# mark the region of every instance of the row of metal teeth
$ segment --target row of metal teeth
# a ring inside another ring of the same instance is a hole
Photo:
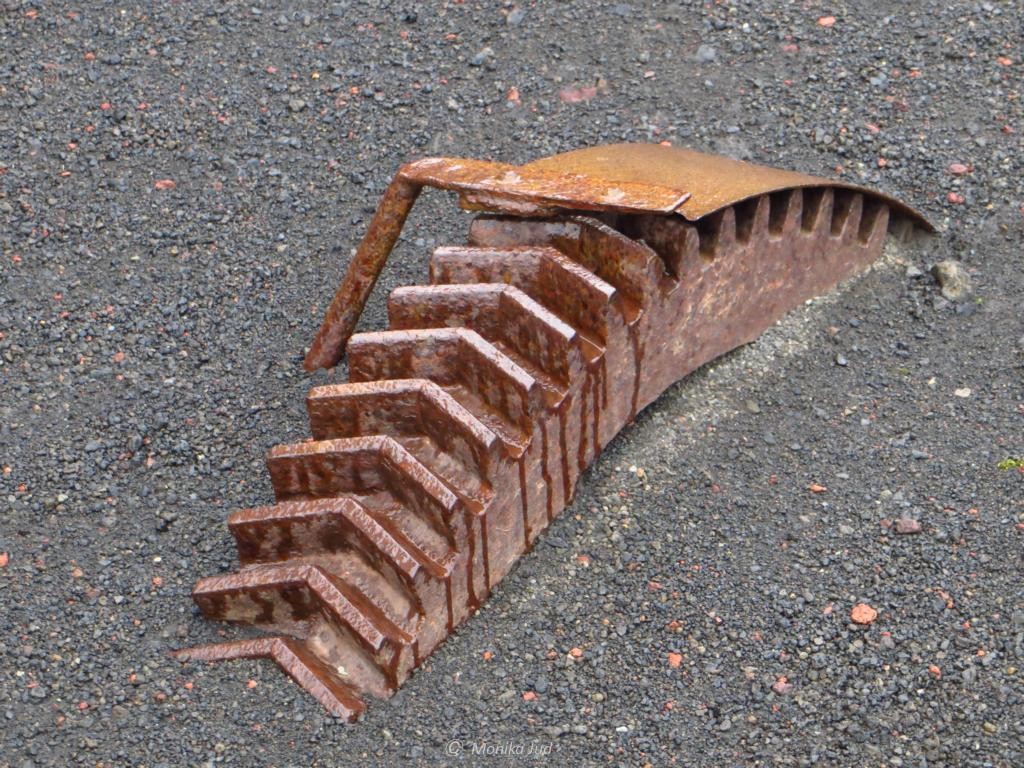
[[[814,237],[852,246],[876,244],[884,234],[888,211],[844,190],[816,189],[765,195],[692,225],[676,217],[636,216],[542,220],[480,217],[471,225],[470,247],[440,248],[431,257],[430,285],[396,289],[389,299],[390,331],[354,335],[347,348],[350,383],[315,388],[307,399],[313,441],[273,448],[267,461],[277,503],[234,513],[229,520],[243,569],[199,581],[194,599],[207,617],[255,624],[280,636],[187,649],[178,655],[192,659],[271,658],[334,714],[352,720],[364,710],[366,696],[387,697],[457,625],[468,617],[569,500],[582,470],[651,397],[641,392],[644,347],[655,342],[643,320],[687,278],[687,266],[789,238]]]

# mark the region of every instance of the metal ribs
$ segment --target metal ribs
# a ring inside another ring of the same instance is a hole
[[[313,388],[307,400],[313,441],[274,448],[267,459],[277,503],[234,513],[229,520],[242,566],[238,573],[202,579],[193,594],[206,617],[252,624],[273,633],[269,638],[204,646],[178,652],[184,659],[270,658],[337,717],[356,719],[369,699],[386,697],[478,606],[571,498],[580,475],[612,438],[669,385],[704,363],[756,337],[785,312],[870,264],[880,254],[889,215],[888,205],[851,190],[816,187],[763,194],[691,223],[675,215],[610,211],[536,218],[485,215],[472,221],[468,246],[439,248],[430,261],[430,285],[400,288],[389,297],[390,330],[353,336],[347,346],[350,383]]]

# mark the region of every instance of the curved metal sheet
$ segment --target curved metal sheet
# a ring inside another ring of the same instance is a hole
[[[540,159],[523,165],[520,172],[525,175],[532,171],[586,176],[610,182],[651,185],[685,191],[691,194],[676,210],[686,219],[694,221],[724,208],[762,194],[796,188],[823,186],[855,190],[884,202],[894,210],[913,219],[915,223],[932,232],[933,227],[921,214],[898,200],[858,185],[755,164],[681,148],[657,144],[625,143],[585,148]]]
[[[462,158],[427,158],[405,165],[400,172],[403,178],[419,184],[458,192],[469,208],[534,214],[569,208],[604,211],[673,213],[688,197],[688,193],[673,186],[643,181],[615,180],[602,176],[536,168]]]

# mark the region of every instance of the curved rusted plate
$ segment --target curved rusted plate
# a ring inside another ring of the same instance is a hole
[[[685,219],[695,221],[717,211],[756,196],[786,189],[824,186],[855,190],[886,203],[891,209],[912,219],[919,225],[930,231],[935,229],[921,214],[899,201],[874,190],[843,182],[755,164],[681,148],[656,144],[625,143],[579,149],[530,162],[521,167],[520,173],[524,176],[535,172],[580,175],[609,182],[669,187],[690,193],[688,198],[676,209]]]
[[[418,184],[459,192],[470,208],[534,215],[560,208],[625,212],[673,212],[688,198],[688,193],[674,185],[640,180],[618,179],[559,169],[532,168],[464,158],[427,158],[407,164],[400,172],[404,179]]]

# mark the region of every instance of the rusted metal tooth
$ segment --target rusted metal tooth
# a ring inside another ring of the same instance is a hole
[[[667,285],[665,268],[656,253],[644,243],[632,240],[596,219],[581,216],[549,221],[486,216],[476,218],[470,228],[470,242],[478,246],[502,247],[514,242],[536,246],[553,246],[615,288],[621,300],[614,301],[628,322],[634,322],[647,304]]]
[[[801,227],[804,233],[813,233],[819,239],[825,237],[831,230],[834,196],[834,192],[831,188],[820,187],[801,190],[803,197]]]
[[[424,378],[433,380],[497,435],[511,457],[519,457],[526,448],[536,415],[543,409],[543,391],[531,375],[474,331],[464,328],[447,328],[369,333],[354,335],[348,345],[349,376],[352,381],[363,382],[387,379]]]
[[[482,214],[474,218],[469,229],[468,242],[471,247],[501,248],[548,247],[557,239],[569,241],[579,238],[579,224],[567,218],[523,218],[512,216],[489,214]]]
[[[611,305],[614,299],[614,288],[551,246],[513,248],[444,247],[434,250],[430,265],[431,282],[435,284],[504,283],[515,286],[574,328],[594,347],[602,348],[608,339],[611,322]],[[595,348],[587,355],[592,358],[601,352]]]
[[[557,465],[548,467],[549,476],[561,478],[563,500],[570,498],[575,481],[594,453],[596,411],[587,412],[587,399],[571,394],[576,382],[585,379],[589,367],[584,358],[583,349],[576,331],[517,288],[503,284],[420,286],[396,289],[389,300],[389,313],[392,326],[400,328],[464,325],[471,327],[526,369],[545,388],[547,407],[557,413],[557,434],[549,435],[544,439],[557,442],[555,449],[546,451],[549,460],[557,461]],[[591,405],[599,402],[596,393],[599,382],[587,379]],[[573,455],[570,446],[584,446],[587,455]]]
[[[343,578],[319,565],[304,564],[290,565],[280,564],[249,569],[245,572],[205,578],[193,589],[193,598],[208,618],[251,623],[272,629],[306,635],[307,643],[321,651],[316,655],[330,660],[331,666],[344,668],[354,688],[384,698],[407,677],[415,661],[412,637],[392,622],[381,607]]]
[[[861,194],[844,190],[839,192],[834,204],[832,226],[832,235],[842,240],[844,245],[851,245],[858,236],[861,222],[863,207],[863,198]]]
[[[270,452],[267,462],[277,501],[317,499],[349,493],[357,496],[368,513],[402,541],[418,547],[440,562],[456,560],[448,579],[452,625],[457,624],[470,612],[475,611],[488,592],[486,542],[476,513],[395,440],[387,435],[319,441],[274,447]]]
[[[735,207],[735,233],[737,244],[741,246],[745,246],[765,241],[769,236],[770,204],[770,195],[764,195],[744,201]]]
[[[490,483],[502,460],[500,442],[495,434],[434,382],[422,378],[333,385],[314,388],[306,399],[312,434],[318,440],[381,434],[391,435],[407,450],[460,495],[479,504],[485,503],[494,495]]]
[[[228,526],[235,540],[240,562],[243,566],[275,563],[311,555],[332,554],[356,546],[366,557],[378,553],[388,558],[391,566],[399,572],[412,577],[422,567],[432,570],[439,579],[446,574],[443,564],[426,558],[421,560],[417,555],[404,549],[354,498],[340,496],[308,501],[283,502],[277,505],[239,510],[229,515]]]
[[[582,353],[576,331],[516,287],[503,284],[474,284],[466,285],[414,286],[393,290],[388,303],[390,323],[393,328],[403,330],[418,328],[448,327],[459,325],[473,329],[497,347],[548,388],[551,403],[560,401],[569,380],[580,373],[583,367]]]
[[[454,492],[479,517],[476,523],[483,532],[481,542],[483,563],[515,561],[524,546],[523,520],[523,499],[514,491],[520,472],[513,459],[503,451],[497,436],[439,386],[427,380],[380,381],[316,388],[308,400],[314,435],[320,439],[363,434],[389,434]],[[504,574],[488,572],[488,587]],[[506,489],[501,499],[494,500],[494,486]]]
[[[580,225],[578,244],[564,243],[567,253],[613,286],[636,306],[636,311],[641,312],[655,301],[660,291],[675,284],[668,277],[663,262],[647,244],[627,237],[596,219],[577,217],[573,220]]]
[[[365,504],[379,492],[390,492],[406,501],[408,488],[417,488],[416,503],[417,508],[429,509],[426,515],[439,536],[450,544],[454,538],[444,521],[444,513],[450,513],[455,500],[442,484],[392,437],[375,435],[348,439],[323,440],[275,446],[268,454],[267,463],[277,501],[299,500],[331,497],[346,493],[358,494],[366,500]]]
[[[498,491],[499,482],[492,482],[498,504],[487,512],[488,540],[510,548],[516,542],[528,547],[549,521],[554,510],[565,504],[565,486],[560,469],[558,426],[543,418],[546,411],[544,389],[530,374],[476,332],[465,328],[444,328],[356,334],[348,346],[349,376],[357,381],[429,377],[497,434],[518,472],[518,485]],[[512,564],[496,556],[490,566],[492,585]],[[522,510],[521,520],[514,519],[517,502]]]
[[[735,251],[737,247],[736,213],[734,208],[727,208],[710,215],[697,223],[701,255],[709,261],[713,261]]]
[[[629,239],[646,243],[662,260],[665,272],[676,280],[685,279],[682,266],[690,252],[695,253],[699,251],[699,235],[695,226],[679,217],[669,217],[646,214],[638,215],[615,215],[606,217],[606,222]]]
[[[862,216],[858,232],[858,239],[863,247],[873,252],[880,251],[884,242],[887,233],[890,216],[889,208],[880,202],[866,198],[864,202]]]
[[[391,620],[405,632],[416,637],[415,649],[418,657],[428,654],[449,632],[447,585],[452,563],[439,562],[421,549],[389,531],[376,520],[352,497],[337,497],[296,502],[284,502],[273,506],[239,510],[229,517],[228,524],[237,544],[240,562],[244,567],[289,561],[330,562],[338,571],[357,574],[360,588],[372,599],[390,608]]]
[[[633,377],[633,360],[631,347],[627,342],[630,332],[615,308],[618,300],[615,288],[552,246],[508,248],[478,247],[440,248],[434,252],[431,263],[431,275],[435,284],[484,282],[505,283],[518,287],[577,331],[587,366],[586,383],[579,400],[580,428],[588,447],[582,454],[584,464],[614,437],[617,424],[627,419],[629,414],[620,410],[630,404],[610,395],[609,389],[622,385],[623,377]]]
[[[803,211],[804,189],[786,190],[769,194],[770,204],[769,227],[768,239],[773,241],[795,236],[801,226]]]
[[[267,637],[201,646],[175,651],[174,656],[182,661],[223,661],[239,659],[271,659],[304,690],[308,692],[327,710],[338,718],[349,721],[355,721],[365,709],[365,703],[353,689],[340,678],[338,672],[314,654],[302,641],[287,637]]]

